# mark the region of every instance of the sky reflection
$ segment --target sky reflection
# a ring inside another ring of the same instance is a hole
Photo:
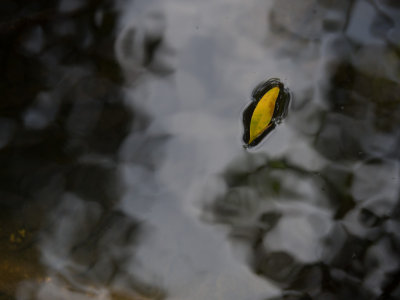
[[[394,1],[262,0],[150,1],[109,1],[60,1],[54,4],[31,4],[23,9],[9,1],[4,5],[4,22],[0,28],[6,46],[1,52],[4,69],[1,88],[5,101],[1,104],[0,125],[0,239],[0,299],[173,299],[394,299],[398,297],[399,263],[399,103],[399,7]],[[241,114],[256,83],[272,77],[280,78],[293,94],[291,111],[281,126],[255,151],[248,152],[242,148]]]

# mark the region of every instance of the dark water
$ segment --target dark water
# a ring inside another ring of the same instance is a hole
[[[400,4],[394,0],[306,0],[124,1],[93,0],[27,1],[2,0],[0,4],[0,92],[0,299],[124,300],[129,299],[227,299],[247,300],[312,299],[400,299],[400,18]],[[292,105],[287,119],[254,151],[243,150],[241,143],[241,114],[255,85],[270,77],[280,78],[293,94]]]

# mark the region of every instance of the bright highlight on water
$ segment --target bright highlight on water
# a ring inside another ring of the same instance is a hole
[[[282,120],[287,114],[290,101],[290,93],[278,79],[273,78],[259,84],[252,92],[252,100],[243,113],[243,121],[244,129],[243,140],[245,148],[250,148],[259,144]]]

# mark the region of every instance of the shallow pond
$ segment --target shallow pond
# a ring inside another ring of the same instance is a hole
[[[0,299],[81,300],[191,299],[268,300],[291,299],[400,299],[400,129],[400,4],[394,0],[247,0],[166,0],[93,0],[84,2],[72,0],[22,2],[5,0],[0,3],[1,70],[0,133]],[[242,112],[250,101],[253,87],[269,78],[279,78],[290,90],[292,98],[287,118],[253,150],[242,147]]]

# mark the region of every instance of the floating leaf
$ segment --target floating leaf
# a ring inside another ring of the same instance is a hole
[[[261,83],[252,91],[252,100],[243,113],[244,134],[243,135],[244,147],[249,148],[253,147],[260,143],[282,120],[287,114],[290,98],[290,93],[278,79],[272,79]]]

